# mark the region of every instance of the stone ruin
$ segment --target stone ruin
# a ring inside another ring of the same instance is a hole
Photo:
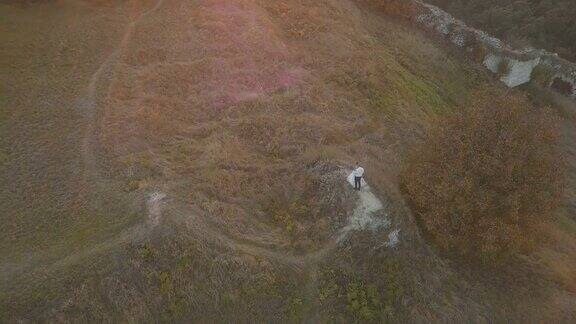
[[[552,89],[566,96],[576,99],[576,64],[563,59],[557,55],[544,50],[532,49],[526,49],[520,50],[512,48],[497,38],[491,36],[484,32],[468,26],[448,13],[437,7],[418,0],[392,0],[401,2],[403,8],[408,8],[402,11],[401,15],[412,21],[425,30],[443,38],[481,62],[490,71],[500,76],[500,80],[509,87],[516,87],[534,80],[541,86]]]

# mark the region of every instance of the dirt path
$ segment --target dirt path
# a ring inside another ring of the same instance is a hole
[[[303,299],[305,303],[304,316],[306,322],[315,322],[319,321],[320,307],[316,294],[319,286],[318,277],[321,263],[344,242],[355,231],[368,229],[375,230],[388,227],[391,223],[384,210],[384,204],[372,191],[369,185],[364,182],[362,190],[358,191],[359,199],[358,204],[349,218],[347,224],[340,230],[319,249],[305,254],[296,254],[290,251],[272,249],[264,247],[259,244],[243,238],[234,237],[226,233],[216,224],[210,220],[210,216],[200,210],[193,210],[188,207],[182,207],[171,214],[183,220],[192,235],[197,235],[203,237],[209,237],[232,249],[252,256],[264,258],[291,269],[303,275],[305,284],[303,288]],[[389,242],[382,243],[387,246],[392,246],[396,244],[399,236],[399,231],[394,229],[389,236]],[[349,176],[347,179],[352,189],[355,181]],[[343,179],[348,172],[346,169],[343,173]]]
[[[247,239],[230,236],[210,220],[210,216],[199,210],[192,210],[188,207],[180,207],[173,214],[184,220],[192,235],[211,238],[230,248],[249,255],[265,258],[288,267],[304,275],[306,279],[306,286],[304,290],[304,299],[308,303],[307,318],[314,319],[319,311],[315,296],[318,285],[318,269],[322,261],[343,243],[354,230],[375,229],[388,226],[390,222],[383,212],[383,204],[372,192],[370,187],[366,184],[359,193],[359,202],[346,225],[339,231],[320,249],[304,254],[296,254],[290,251],[267,248]],[[158,0],[154,6],[141,14],[129,23],[116,49],[108,56],[91,77],[84,97],[79,103],[79,108],[85,112],[87,122],[81,143],[80,152],[84,166],[84,174],[87,186],[94,186],[98,190],[105,190],[99,170],[95,152],[97,126],[98,104],[100,98],[108,93],[115,77],[115,68],[127,50],[130,41],[140,22],[150,16],[162,6],[164,0]],[[116,246],[144,238],[151,228],[161,224],[163,214],[167,208],[176,208],[167,201],[169,197],[159,191],[155,191],[147,199],[148,224],[139,224],[125,230],[114,238],[68,256],[53,263],[39,272],[49,273],[71,263],[82,261],[86,256],[102,252]]]
[[[84,172],[88,181],[98,183],[100,177],[94,151],[96,124],[96,118],[99,94],[99,90],[102,86],[106,73],[111,73],[111,81],[115,78],[114,68],[124,54],[133,35],[139,23],[152,14],[162,6],[164,0],[158,0],[154,6],[141,14],[129,24],[116,50],[111,53],[92,76],[89,83],[86,96],[81,103],[81,108],[85,111],[88,122],[82,142],[81,153],[85,168]],[[200,235],[208,235],[221,241],[228,246],[254,256],[265,257],[296,268],[301,269],[310,264],[315,264],[337,246],[347,235],[351,230],[359,228],[356,226],[349,226],[341,231],[337,239],[332,240],[320,250],[300,256],[292,255],[286,252],[280,252],[265,248],[249,241],[231,237],[222,232],[219,228],[212,226],[210,221],[199,222],[200,218],[196,218],[196,227],[204,224],[202,231],[196,231]],[[163,192],[154,192],[147,201],[149,222],[153,227],[161,223],[162,202],[166,196]],[[208,16],[213,15],[222,18],[230,19],[244,12],[234,5],[224,5],[210,2],[206,8]],[[234,36],[236,47],[243,49],[243,52],[252,53],[242,40],[236,39],[236,35],[226,28],[221,32]],[[258,70],[254,62],[250,61],[250,65],[254,70]],[[373,206],[365,206],[366,211],[370,211]],[[254,17],[249,17],[253,24]],[[202,217],[203,220],[208,220],[208,217]],[[249,61],[252,55],[247,55]],[[179,62],[176,64],[183,64],[187,62]],[[188,215],[191,211],[184,211]],[[109,80],[108,84],[114,83]],[[360,212],[357,216],[362,217]],[[110,91],[109,86],[106,93]]]
[[[128,27],[115,51],[111,53],[99,67],[91,77],[84,98],[79,100],[78,106],[85,114],[87,122],[81,143],[80,152],[84,167],[84,174],[87,184],[99,186],[100,173],[98,171],[97,160],[94,153],[94,137],[96,129],[96,118],[99,94],[98,93],[99,88],[104,81],[103,79],[106,73],[111,71],[126,49],[128,43],[140,21],[141,21],[158,9],[163,4],[164,0],[158,0],[154,7],[144,12],[136,19],[129,23]],[[116,237],[112,239],[97,245],[87,250],[72,254],[55,262],[48,267],[45,267],[44,272],[51,268],[57,268],[61,265],[80,259],[84,256],[93,254],[133,240],[142,237],[144,227],[140,224],[125,230]],[[3,283],[8,283],[14,275],[21,271],[29,269],[36,264],[37,258],[32,257],[28,261],[15,265],[2,265]],[[161,211],[159,205],[163,197],[159,199],[157,195],[154,200],[148,202],[148,208],[152,225],[157,225],[155,220],[159,219]]]
[[[7,285],[21,271],[45,275],[52,274],[69,265],[79,263],[87,257],[108,251],[118,246],[145,239],[151,229],[161,224],[163,215],[171,208],[180,208],[172,214],[184,220],[192,235],[211,238],[232,249],[253,256],[264,258],[303,274],[305,281],[303,297],[307,305],[306,316],[307,320],[313,320],[317,318],[320,306],[315,295],[318,288],[318,277],[320,264],[347,239],[352,232],[365,229],[376,229],[390,225],[390,221],[385,217],[379,217],[377,214],[383,211],[384,205],[372,192],[370,187],[366,184],[358,194],[360,199],[346,225],[340,230],[319,249],[305,254],[296,254],[292,251],[272,249],[245,238],[234,237],[226,233],[210,220],[210,216],[199,210],[194,210],[189,207],[174,207],[165,193],[158,191],[152,192],[146,201],[148,222],[139,224],[126,229],[115,237],[40,267],[36,258],[28,262],[3,268],[2,286]],[[77,105],[85,114],[86,124],[80,146],[80,152],[83,163],[83,172],[87,187],[94,187],[97,191],[106,190],[99,168],[95,151],[98,120],[99,100],[108,93],[110,85],[116,76],[115,68],[127,50],[130,41],[140,22],[151,15],[162,6],[164,0],[158,0],[154,6],[129,23],[116,49],[111,53],[91,76],[84,96]],[[343,180],[346,179],[347,170],[343,170]],[[179,62],[176,64],[188,64]]]
[[[110,251],[112,249],[119,246],[144,240],[153,228],[159,225],[162,215],[162,207],[165,194],[158,192],[153,192],[147,201],[147,209],[149,217],[148,222],[137,224],[124,230],[114,237],[108,240],[99,243],[89,248],[70,254],[65,257],[50,263],[43,260],[41,254],[37,254],[30,257],[27,261],[16,264],[0,264],[0,271],[2,275],[0,282],[0,288],[5,289],[14,283],[13,281],[17,275],[23,272],[41,274],[45,276],[49,274],[57,272],[68,265],[81,263],[86,258]]]
[[[111,53],[91,76],[84,97],[79,99],[77,106],[85,115],[86,125],[80,145],[80,153],[84,168],[83,170],[85,187],[103,191],[107,189],[102,183],[97,161],[94,151],[96,124],[96,117],[98,110],[99,90],[104,84],[106,74],[112,72],[116,63],[125,51],[130,40],[138,24],[163,5],[164,0],[158,0],[154,7],[143,12],[140,16],[129,23],[117,48]],[[23,272],[40,272],[44,274],[51,273],[65,265],[79,262],[88,256],[100,253],[117,246],[142,239],[150,227],[145,224],[138,224],[121,232],[117,236],[103,242],[98,243],[91,247],[71,254],[63,258],[53,261],[46,260],[41,253],[32,254],[17,263],[0,263],[0,272],[2,276],[0,283],[0,287],[6,287],[12,284],[17,275]],[[161,211],[159,206],[162,198],[158,199],[159,195],[149,201],[148,206],[150,223],[152,227],[157,224],[156,220],[160,218]]]
[[[98,91],[106,72],[112,72],[112,80],[115,76],[113,71],[115,66],[126,50],[130,40],[140,22],[157,10],[162,6],[164,0],[158,0],[154,7],[144,12],[137,18],[130,22],[118,46],[106,59],[92,76],[89,83],[86,91],[86,95],[80,102],[80,107],[86,115],[87,121],[87,125],[83,137],[81,148],[81,154],[85,169],[84,171],[87,179],[97,182],[100,177],[94,152],[94,140],[96,128],[96,117],[99,95]],[[106,92],[109,93],[109,86]],[[107,84],[112,84],[112,81]]]
[[[198,235],[205,235],[216,239],[229,247],[250,255],[271,259],[281,264],[301,270],[307,270],[311,267],[316,265],[324,259],[342,243],[346,240],[353,231],[369,229],[376,230],[390,226],[390,221],[384,212],[384,205],[372,192],[370,186],[364,183],[364,187],[358,193],[360,199],[353,213],[348,219],[347,224],[340,230],[319,249],[305,254],[296,254],[290,251],[278,249],[270,249],[248,239],[236,237],[224,232],[219,226],[210,219],[211,216],[200,210],[187,207],[180,207],[178,211],[170,213],[185,221],[190,230]],[[351,186],[353,187],[353,180]]]

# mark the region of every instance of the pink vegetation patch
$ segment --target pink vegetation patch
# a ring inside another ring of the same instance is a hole
[[[211,77],[204,86],[205,94],[214,107],[219,107],[265,96],[271,93],[289,88],[301,82],[307,76],[307,71],[293,63],[294,59],[286,45],[277,34],[273,23],[269,21],[265,12],[247,0],[206,0],[201,4],[202,16],[211,38],[210,51],[216,58],[210,62]]]

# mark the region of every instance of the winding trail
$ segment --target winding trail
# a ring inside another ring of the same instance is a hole
[[[148,227],[141,223],[125,230],[117,237],[96,246],[87,251],[83,251],[69,256],[55,263],[53,267],[59,268],[63,264],[78,260],[88,254],[95,253],[119,244],[143,238],[149,230],[161,224],[166,205],[172,210],[171,214],[184,221],[191,235],[214,239],[231,249],[253,256],[265,258],[294,270],[305,275],[306,284],[304,288],[305,300],[309,303],[308,318],[314,318],[318,313],[318,306],[313,294],[317,291],[318,281],[318,270],[320,263],[344,242],[353,231],[368,229],[374,230],[388,226],[390,222],[387,217],[379,217],[375,215],[383,210],[383,204],[372,192],[370,187],[366,183],[362,190],[358,192],[359,199],[358,205],[349,219],[347,224],[339,231],[323,246],[319,249],[308,253],[299,255],[285,250],[276,250],[262,246],[248,239],[234,237],[226,233],[210,220],[210,216],[198,209],[193,209],[189,206],[177,206],[177,204],[164,203],[167,198],[166,194],[159,191],[151,193],[147,199],[148,221]],[[86,96],[80,101],[79,106],[86,114],[87,123],[81,143],[81,154],[84,167],[84,175],[88,185],[95,185],[97,189],[104,190],[95,153],[99,91],[104,88],[108,93],[115,77],[115,68],[126,51],[130,41],[139,23],[159,9],[165,0],[158,0],[154,6],[141,14],[134,20],[130,22],[117,47],[105,60],[91,77],[86,92]],[[107,74],[109,78],[105,81]],[[187,64],[181,62],[177,64]]]
[[[94,153],[95,134],[97,121],[98,103],[99,96],[98,91],[103,84],[106,73],[112,71],[126,49],[131,38],[137,26],[141,21],[160,8],[165,0],[158,0],[153,7],[145,11],[132,21],[128,25],[117,48],[111,53],[91,76],[84,97],[79,99],[78,108],[85,114],[86,124],[80,144],[80,155],[84,166],[83,174],[86,187],[92,187],[98,190],[106,190],[102,182],[96,157]],[[149,218],[148,224],[137,224],[124,230],[111,239],[98,243],[89,248],[73,253],[52,262],[43,259],[41,254],[35,254],[16,264],[12,263],[0,263],[0,272],[2,276],[0,283],[0,287],[11,285],[19,273],[26,272],[47,274],[53,273],[64,266],[80,262],[86,257],[98,254],[124,244],[144,239],[149,230],[159,224],[161,213],[161,203],[165,196],[161,193],[153,193],[149,198],[147,203]]]
[[[375,215],[383,209],[383,203],[373,194],[369,185],[364,182],[364,186],[358,193],[360,199],[358,205],[349,219],[347,224],[322,247],[315,251],[301,255],[296,255],[286,251],[279,251],[261,246],[249,240],[230,236],[211,221],[209,216],[199,210],[191,210],[189,206],[181,207],[175,214],[180,215],[197,235],[213,237],[230,247],[251,255],[270,259],[297,269],[305,270],[315,266],[347,239],[351,232],[358,230],[369,229],[376,230],[380,228],[389,226],[390,222],[387,217],[378,217]],[[94,151],[94,137],[96,129],[96,120],[98,96],[98,90],[107,71],[112,73],[111,80],[115,78],[114,68],[125,52],[132,37],[139,23],[157,11],[163,4],[165,0],[158,0],[153,7],[145,11],[129,24],[117,48],[112,52],[91,77],[83,104],[88,120],[88,124],[85,131],[81,150],[87,178],[97,182],[100,177]],[[162,209],[166,194],[158,191],[150,194],[147,203],[149,223],[154,227],[160,224],[163,211]],[[209,13],[219,18],[222,10],[228,16],[236,13],[239,9],[232,5],[228,6],[210,2],[208,7]],[[253,52],[244,45],[243,39],[235,36],[235,46],[248,53]],[[347,179],[351,186],[354,186],[352,175],[349,170],[343,170],[343,175],[350,174]],[[188,62],[175,62],[179,65],[188,64]],[[258,69],[251,61],[251,69]],[[110,81],[107,90],[107,94],[110,90]]]
[[[358,192],[359,198],[358,204],[349,218],[347,224],[332,237],[320,249],[301,255],[284,250],[277,250],[264,247],[247,239],[234,237],[226,233],[216,224],[210,220],[210,216],[200,210],[183,207],[173,214],[184,221],[192,234],[211,237],[229,248],[242,253],[256,257],[262,257],[293,270],[304,275],[306,284],[303,288],[303,298],[305,302],[305,318],[307,322],[317,322],[320,311],[320,306],[316,294],[318,288],[319,270],[321,263],[334,251],[355,231],[369,229],[375,231],[389,226],[391,222],[384,212],[384,205],[381,200],[377,198],[367,183],[363,182],[363,188]],[[347,180],[351,187],[354,188],[354,181],[351,173]],[[398,239],[398,229],[393,232],[396,242]],[[385,243],[386,246],[391,246]]]
[[[358,204],[349,218],[347,224],[330,238],[327,243],[317,250],[303,254],[295,254],[285,250],[268,248],[248,239],[236,237],[225,232],[215,223],[210,219],[210,215],[203,211],[187,206],[180,207],[172,214],[184,221],[191,231],[197,234],[211,237],[231,248],[255,257],[265,257],[286,266],[301,270],[306,270],[318,264],[347,239],[352,232],[367,229],[375,231],[390,226],[390,220],[385,216],[380,218],[377,214],[384,212],[384,205],[372,192],[370,186],[364,182],[362,190],[358,191],[359,199]],[[353,180],[351,186],[353,187]]]
[[[173,213],[177,217],[185,220],[189,228],[199,236],[209,236],[232,248],[253,256],[264,257],[298,270],[307,271],[319,263],[354,231],[367,228],[376,229],[389,224],[389,220],[376,218],[374,214],[383,209],[383,204],[371,191],[370,186],[366,185],[358,193],[360,197],[359,203],[347,225],[343,228],[320,249],[303,255],[296,255],[287,251],[271,249],[248,239],[234,237],[226,233],[216,224],[212,222],[210,216],[198,209],[192,210],[190,206],[175,207],[179,209]],[[117,60],[122,57],[139,22],[153,13],[161,6],[164,0],[159,0],[155,6],[142,14],[139,18],[131,22],[118,47],[107,59],[94,74],[88,87],[87,106],[87,113],[91,121],[86,130],[82,150],[87,173],[94,175],[90,178],[98,178],[97,169],[92,149],[93,135],[95,128],[95,117],[97,106],[97,88],[106,70],[112,69]],[[263,91],[252,73],[247,72],[260,70],[252,58],[254,54],[253,48],[246,45],[248,41],[243,35],[238,35],[229,26],[220,31],[233,40],[232,45],[242,53],[246,54],[246,70],[241,79],[248,78],[250,82],[243,82],[257,88],[244,89],[242,93]],[[232,4],[226,5],[216,2],[206,2],[207,15],[217,20],[229,21],[231,17],[242,16],[240,8]],[[152,194],[147,202],[150,222],[154,226],[160,224],[162,209],[161,202],[167,196],[160,192]],[[243,83],[238,80],[228,82],[218,79],[214,82],[224,88],[226,93],[234,93],[232,84]],[[186,65],[192,62],[160,63],[164,65]],[[281,86],[286,86],[285,82],[273,82],[271,89]],[[264,46],[264,38],[258,38],[255,47]],[[250,24],[255,24],[254,12],[250,12],[249,18]],[[269,78],[269,75],[255,75],[265,79]],[[144,69],[151,69],[157,65],[152,65]],[[298,78],[289,78],[292,82]]]
[[[153,7],[145,11],[132,21],[128,25],[117,48],[111,53],[91,76],[84,96],[78,100],[77,107],[85,114],[86,124],[81,140],[79,149],[83,167],[84,187],[96,189],[98,191],[105,191],[106,187],[102,183],[97,161],[94,151],[95,135],[97,122],[96,118],[98,110],[99,89],[103,84],[106,73],[111,71],[126,49],[131,38],[137,26],[141,21],[160,8],[165,0],[158,0]],[[144,224],[137,224],[124,230],[111,239],[98,243],[88,248],[68,255],[60,259],[52,261],[45,260],[40,253],[33,254],[18,263],[0,263],[0,272],[2,276],[0,280],[0,287],[5,287],[14,284],[16,276],[22,272],[31,273],[40,273],[44,274],[53,273],[65,265],[81,262],[85,257],[97,254],[111,249],[116,246],[143,239],[150,228],[157,224],[152,219],[159,219],[161,212],[160,205],[162,198],[154,200],[150,199],[148,204],[149,216],[151,227]]]
[[[101,185],[102,177],[99,171],[96,155],[94,151],[97,122],[98,104],[99,96],[98,91],[105,81],[104,78],[107,72],[111,73],[111,77],[106,88],[106,94],[110,92],[110,88],[113,80],[116,77],[114,69],[125,52],[132,37],[139,23],[156,11],[162,6],[165,0],[158,0],[153,7],[143,12],[135,19],[130,22],[117,47],[105,60],[91,77],[87,88],[85,97],[81,102],[80,107],[84,112],[86,116],[87,122],[86,128],[84,132],[80,150],[84,166],[84,175],[87,183],[96,185],[96,189],[103,190],[107,190]],[[147,202],[147,206],[149,217],[149,224],[153,227],[157,226],[160,222],[161,214],[161,202],[165,198],[165,194],[158,192],[154,192],[150,196]],[[138,224],[122,232],[120,236],[125,238],[122,242],[141,235],[143,224]]]
[[[85,175],[89,180],[98,182],[99,176],[98,168],[94,153],[94,137],[96,129],[96,115],[98,107],[98,89],[102,81],[106,71],[112,71],[126,50],[130,40],[140,22],[147,17],[160,8],[165,0],[158,0],[154,7],[144,12],[136,19],[130,22],[117,48],[109,55],[92,76],[88,85],[85,98],[80,101],[80,107],[86,115],[87,121],[87,126],[84,132],[81,148],[81,154],[85,169]],[[107,91],[109,93],[109,86]]]

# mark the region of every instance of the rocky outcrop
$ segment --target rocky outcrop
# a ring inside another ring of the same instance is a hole
[[[491,36],[484,32],[468,26],[448,13],[437,7],[417,0],[381,0],[376,3],[384,9],[395,9],[387,12],[399,15],[412,21],[422,28],[443,38],[481,62],[487,69],[500,76],[500,80],[510,87],[515,87],[532,81],[536,82],[542,86],[551,88],[565,95],[576,99],[576,65],[559,57],[555,54],[543,50],[531,49],[520,50],[512,48],[497,38]]]

